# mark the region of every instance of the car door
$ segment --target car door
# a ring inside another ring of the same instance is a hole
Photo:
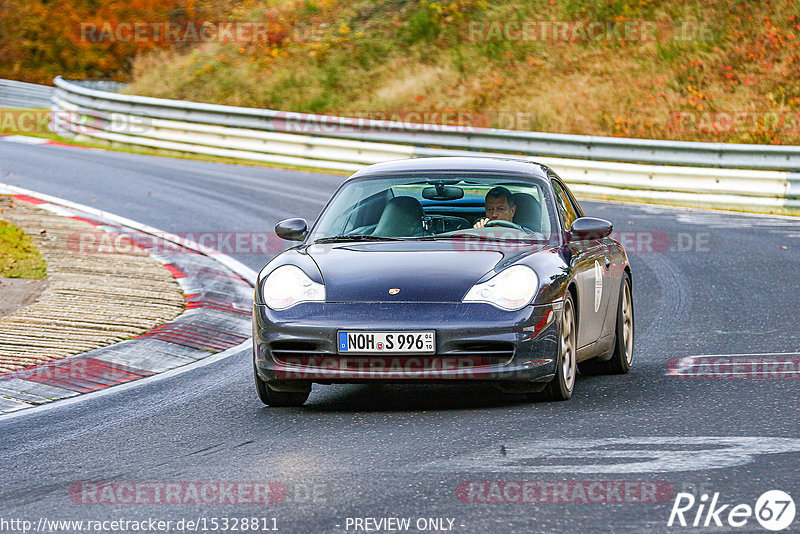
[[[624,271],[623,258],[619,251],[618,245],[611,236],[598,240],[602,247],[602,258],[598,258],[602,271],[602,276],[598,278],[599,282],[599,290],[600,305],[598,313],[600,317],[604,317],[599,337],[614,335],[616,324],[616,315],[622,277]],[[567,186],[564,191],[580,212],[581,216],[585,215]]]
[[[607,309],[603,304],[603,287],[606,276],[605,255],[606,247],[602,240],[586,240],[568,243],[572,254],[571,265],[578,288],[578,348],[584,347],[597,341],[602,331]],[[551,178],[556,203],[564,231],[568,233],[574,221],[584,214],[560,180],[553,174]]]

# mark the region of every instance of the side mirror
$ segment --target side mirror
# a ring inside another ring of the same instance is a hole
[[[598,240],[609,236],[613,229],[613,224],[609,221],[603,219],[590,217],[582,217],[575,220],[572,225],[570,232],[570,241],[581,240]]]
[[[277,236],[285,240],[294,241],[303,241],[308,233],[307,223],[305,219],[299,218],[290,218],[278,222],[275,227],[275,232]]]

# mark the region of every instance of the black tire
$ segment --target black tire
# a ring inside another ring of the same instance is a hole
[[[273,389],[263,380],[259,376],[254,366],[254,374],[256,389],[259,399],[266,405],[274,407],[295,407],[303,405],[307,400],[310,394],[310,390],[297,392],[293,391],[288,392],[284,391],[277,391]]]
[[[559,332],[559,353],[557,361],[555,377],[548,383],[541,392],[529,394],[532,399],[542,401],[562,401],[571,398],[574,388],[577,371],[576,362],[577,321],[573,299],[571,294],[568,290],[565,296]]]
[[[626,271],[620,289],[620,294],[618,302],[614,344],[611,357],[605,360],[595,358],[579,363],[578,368],[583,375],[592,375],[625,374],[630,370],[633,359],[634,327],[634,315],[630,276]]]

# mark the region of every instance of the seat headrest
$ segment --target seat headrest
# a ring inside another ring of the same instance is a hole
[[[424,230],[422,222],[424,211],[420,202],[415,198],[408,196],[400,196],[392,199],[387,203],[372,235],[388,237],[399,237],[420,236],[424,234]]]
[[[537,199],[531,195],[526,193],[514,193],[513,195],[516,206],[516,210],[513,218],[513,222],[534,231],[541,231],[541,205]]]

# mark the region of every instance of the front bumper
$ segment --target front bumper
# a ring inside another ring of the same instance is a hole
[[[322,383],[384,382],[478,380],[520,382],[547,382],[555,375],[558,350],[558,327],[560,323],[561,303],[527,307],[515,312],[502,311],[487,304],[395,302],[378,303],[303,303],[278,313],[261,304],[254,305],[253,332],[255,365],[261,379],[267,381],[304,381]],[[427,355],[403,354],[338,354],[337,349],[338,330],[363,331],[408,331],[435,330],[436,353]]]

